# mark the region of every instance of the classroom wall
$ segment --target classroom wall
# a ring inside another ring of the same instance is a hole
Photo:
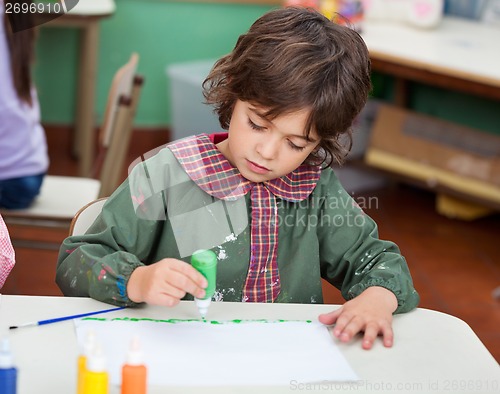
[[[246,31],[254,20],[274,7],[270,5],[234,4],[216,4],[160,0],[116,0],[116,13],[111,17],[101,21],[98,74],[97,76],[96,125],[102,120],[108,91],[114,72],[129,59],[131,52],[136,51],[140,54],[139,72],[145,76],[146,80],[142,94],[135,123],[140,126],[162,127],[170,124],[169,102],[165,69],[168,64],[194,60],[217,58],[229,52],[234,45],[238,36]],[[37,60],[35,68],[35,79],[39,92],[42,114],[42,121],[46,123],[67,125],[72,123],[74,119],[78,57],[78,31],[74,29],[49,27],[42,27],[39,32],[39,38],[37,44]]]
[[[147,77],[135,122],[138,127],[168,127],[172,119],[169,111],[168,82],[165,72],[167,65],[185,61],[217,58],[231,50],[238,36],[247,30],[253,21],[276,5],[263,5],[173,1],[163,0],[115,0],[117,8],[115,15],[101,22],[98,75],[97,80],[97,98],[95,103],[96,125],[102,120],[108,90],[113,74],[128,58],[131,52],[137,51],[141,57],[138,71]],[[39,90],[43,123],[69,125],[74,120],[78,54],[78,33],[75,29],[42,27],[39,32],[35,78]],[[411,107],[419,111],[500,135],[500,102],[416,84],[412,87]],[[374,96],[391,101],[392,82],[391,77],[374,74]]]

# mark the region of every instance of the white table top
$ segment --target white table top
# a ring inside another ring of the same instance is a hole
[[[500,28],[494,26],[454,17],[445,17],[436,29],[421,29],[400,23],[394,22],[366,21],[363,25],[362,36],[366,43],[372,57],[388,60],[393,60],[400,64],[410,66],[500,87]]]
[[[357,383],[339,383],[326,388],[322,386],[316,387],[321,391],[368,393],[378,392],[417,393],[498,393],[500,389],[500,367],[475,334],[466,323],[452,316],[424,309],[418,309],[410,313],[394,316],[395,343],[393,348],[387,350],[378,340],[372,350],[366,351],[361,348],[360,337],[350,344],[339,344],[340,349],[361,380]],[[9,326],[34,321],[109,308],[111,306],[86,298],[17,296],[2,295],[0,299],[0,335],[9,335],[18,370],[18,394],[49,394],[74,392],[76,387],[76,363],[78,352],[74,323],[70,321],[35,327],[29,327],[8,331]],[[221,320],[230,319],[316,319],[318,314],[338,308],[330,305],[278,304],[224,303],[212,303],[209,318]],[[186,301],[174,308],[147,306],[142,308],[122,310],[105,315],[109,317],[127,316],[132,317],[192,319],[198,317],[193,303]],[[298,386],[275,388],[256,387],[234,388],[229,387],[204,389],[204,393],[265,393],[300,391]],[[168,393],[184,393],[199,392],[199,388],[178,388],[168,388]],[[166,392],[164,387],[149,387],[149,394]],[[120,392],[117,386],[111,388],[111,394]]]

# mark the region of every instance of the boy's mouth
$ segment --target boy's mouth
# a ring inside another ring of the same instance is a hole
[[[267,168],[260,165],[249,160],[247,160],[248,168],[249,166],[250,170],[256,173],[260,174],[264,174],[269,172],[271,170]]]

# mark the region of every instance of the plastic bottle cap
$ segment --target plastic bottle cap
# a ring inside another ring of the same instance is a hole
[[[141,349],[139,338],[134,336],[131,341],[130,344],[129,351],[128,351],[126,364],[135,366],[144,364],[143,363],[143,355]]]
[[[87,370],[93,372],[104,372],[106,369],[106,359],[101,347],[97,343],[89,355],[87,359]]]
[[[13,362],[13,357],[10,348],[10,346],[8,338],[3,338],[1,342],[0,349],[0,367],[1,369],[5,369],[12,368],[14,363]]]
[[[195,303],[199,311],[200,315],[204,318],[208,312],[208,309],[211,304],[211,298],[203,299],[195,298]]]
[[[93,330],[89,330],[86,335],[85,340],[82,347],[82,354],[87,357],[90,355],[97,343],[96,338],[95,332]]]

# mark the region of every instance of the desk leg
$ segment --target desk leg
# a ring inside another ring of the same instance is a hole
[[[97,67],[99,24],[97,20],[88,23],[81,31],[80,44],[80,64],[78,82],[75,134],[73,141],[73,151],[79,159],[79,176],[90,176],[92,164],[93,164],[95,151],[94,114],[94,108],[96,85]]]

